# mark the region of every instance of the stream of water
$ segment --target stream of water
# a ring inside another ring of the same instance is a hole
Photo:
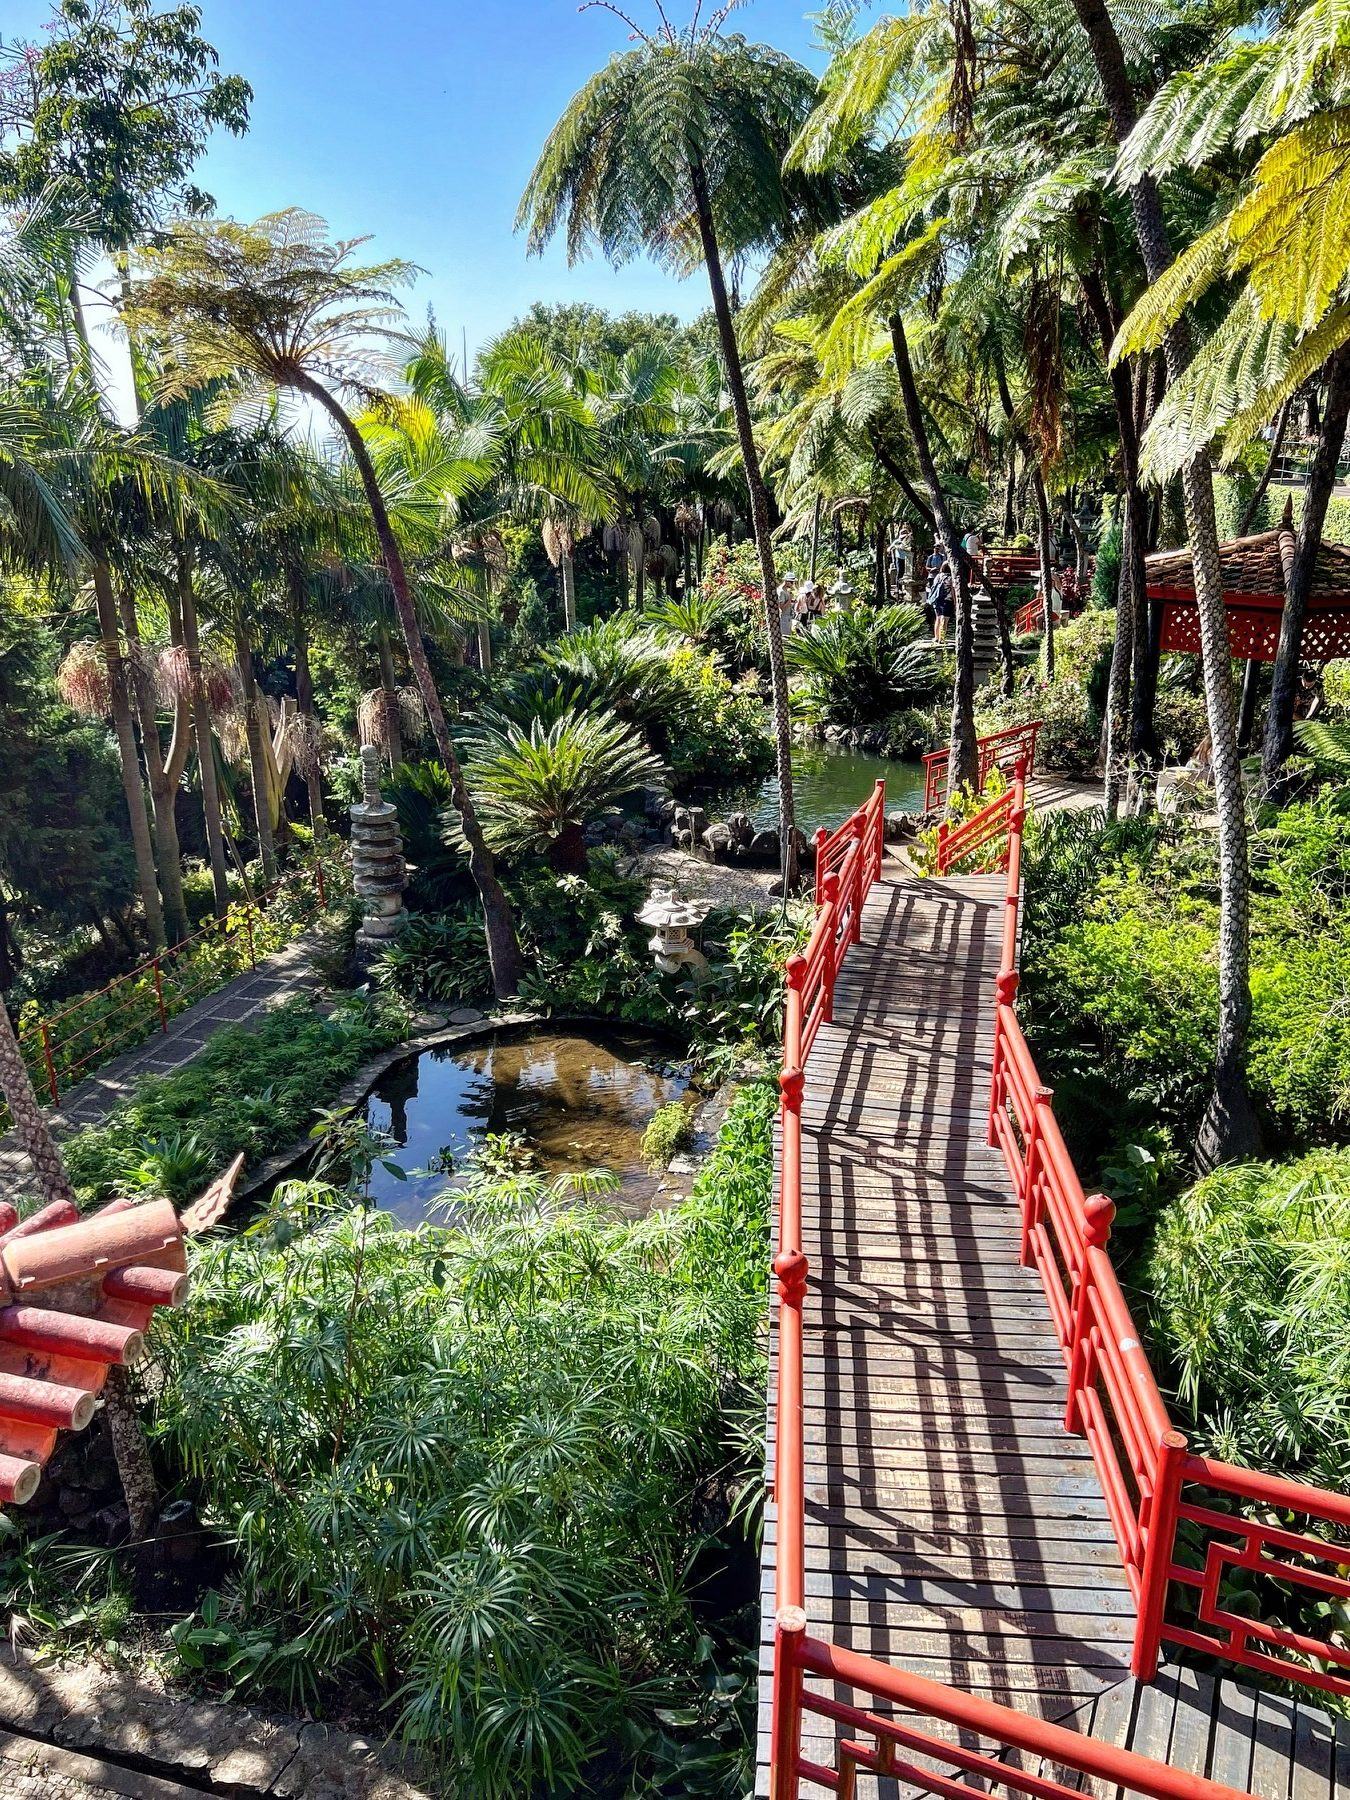
[[[919,811],[924,793],[924,764],[863,754],[826,744],[796,745],[793,751],[794,794],[798,826],[810,837],[820,827],[833,831],[865,801],[877,779],[885,779],[888,810]],[[778,821],[778,783],[772,775],[757,787],[720,795],[709,816],[723,817],[735,810],[747,811],[757,829],[774,829]]]

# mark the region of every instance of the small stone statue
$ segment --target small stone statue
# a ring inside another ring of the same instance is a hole
[[[364,963],[399,934],[407,919],[402,897],[407,880],[395,807],[381,799],[378,747],[364,744],[360,750],[364,799],[350,810],[353,888],[363,907],[363,918],[356,936],[357,962]]]

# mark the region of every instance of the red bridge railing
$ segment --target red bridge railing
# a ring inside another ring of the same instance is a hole
[[[1021,1262],[1038,1270],[1069,1374],[1065,1429],[1087,1437],[1138,1611],[1131,1670],[1142,1681],[1155,1676],[1161,1643],[1176,1643],[1275,1677],[1350,1696],[1350,1654],[1332,1617],[1323,1636],[1278,1621],[1314,1604],[1350,1600],[1350,1497],[1189,1453],[1186,1439],[1172,1424],[1106,1248],[1115,1207],[1105,1195],[1086,1196],[1054,1116],[1051,1091],[1042,1084],[1016,1014],[1022,820],[1015,811],[1010,833],[1004,931],[997,991],[989,1141],[1002,1151],[1022,1214]],[[1240,1589],[1227,1578],[1240,1570],[1247,1578]]]
[[[859,941],[862,907],[882,864],[885,792],[880,782],[871,800],[835,836],[820,878],[818,919],[806,952],[788,963],[783,1067],[781,1072],[779,1226],[775,1259],[778,1357],[773,1485],[777,1531],[770,1778],[772,1800],[798,1800],[803,1783],[852,1799],[859,1769],[899,1779],[948,1800],[998,1789],[1040,1800],[1068,1800],[1081,1794],[1080,1775],[1157,1800],[1242,1800],[1233,1790],[833,1645],[809,1632],[805,1588],[804,1387],[804,1306],[810,1269],[802,1247],[801,1118],[805,1062],[819,1029],[831,1018],[835,981],[850,944]],[[1008,847],[1010,903],[1005,914],[1004,969],[1010,976],[1015,964],[1021,843],[1020,821]],[[819,1764],[804,1755],[803,1728],[807,1717],[827,1722],[835,1741],[833,1765]],[[808,1678],[831,1685],[829,1695],[808,1687]]]
[[[978,792],[982,793],[992,771],[996,768],[1010,776],[1019,762],[1025,762],[1028,779],[1034,773],[1037,738],[1044,722],[1036,721],[1029,724],[1011,727],[978,739]],[[947,802],[951,753],[947,748],[924,754],[925,784],[924,812],[930,813]]]

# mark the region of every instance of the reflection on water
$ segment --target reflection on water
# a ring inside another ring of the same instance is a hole
[[[374,1200],[412,1225],[427,1217],[428,1203],[450,1185],[467,1152],[491,1133],[521,1133],[547,1175],[606,1167],[621,1176],[622,1185],[606,1202],[624,1213],[643,1213],[650,1205],[657,1183],[643,1165],[640,1148],[642,1133],[659,1107],[677,1099],[695,1105],[686,1071],[668,1067],[660,1044],[640,1033],[533,1033],[524,1037],[499,1036],[464,1048],[433,1049],[394,1066],[378,1081],[365,1105],[369,1125],[390,1134],[398,1148],[389,1154],[410,1176],[402,1182],[377,1165],[371,1183]]]
[[[877,779],[885,779],[888,810],[920,811],[925,787],[923,763],[871,756],[825,744],[795,745],[793,752],[794,799],[799,827],[810,837],[820,826],[832,831],[865,801]],[[719,795],[714,810],[719,818],[736,809],[748,812],[757,829],[776,827],[778,820],[778,787],[776,777],[769,777],[760,787],[727,796]]]

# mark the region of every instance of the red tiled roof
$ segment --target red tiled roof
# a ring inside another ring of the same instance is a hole
[[[1223,544],[1219,549],[1225,596],[1261,595],[1282,597],[1285,589],[1286,565],[1293,552],[1295,540],[1291,526],[1283,525],[1272,530]],[[1350,608],[1350,548],[1324,541],[1319,548],[1312,593],[1313,601],[1338,601]],[[1189,547],[1153,553],[1146,560],[1148,590],[1178,596],[1194,594],[1194,572]]]
[[[32,1497],[61,1429],[84,1429],[111,1367],[134,1363],[142,1352],[143,1336],[156,1308],[181,1305],[188,1288],[183,1226],[171,1201],[141,1202],[117,1201],[85,1219],[68,1202],[55,1202],[20,1224],[15,1208],[0,1203],[0,1502],[22,1504]]]

